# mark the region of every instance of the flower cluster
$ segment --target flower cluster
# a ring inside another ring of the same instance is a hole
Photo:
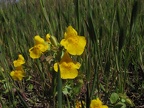
[[[73,78],[77,77],[78,73],[77,69],[79,69],[81,65],[79,62],[74,62],[71,58],[69,54],[74,55],[81,55],[83,52],[85,48],[86,44],[86,40],[84,36],[79,36],[76,30],[71,26],[69,26],[64,34],[64,39],[61,40],[60,45],[64,47],[64,53],[60,61],[54,64],[54,69],[57,73],[59,68],[61,75],[62,80],[63,79],[75,79]],[[50,38],[51,37],[48,33],[46,36],[46,41],[38,35],[34,37],[35,45],[31,48],[29,49],[30,57],[34,59],[38,58],[45,52],[50,49],[50,44],[55,44],[53,43],[51,43]],[[63,52],[63,50],[58,52],[56,53]],[[56,42],[55,41],[52,37],[53,41],[54,42]]]
[[[25,78],[25,73],[22,66],[25,62],[25,61],[24,57],[20,54],[18,55],[18,59],[13,62],[15,69],[16,70],[13,70],[10,74],[10,76],[15,80],[19,80],[20,82],[23,78],[24,76]]]

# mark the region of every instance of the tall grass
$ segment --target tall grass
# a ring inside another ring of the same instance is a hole
[[[122,102],[126,103],[127,107],[133,106],[132,101],[135,105],[135,107],[142,106],[144,85],[144,34],[144,25],[143,14],[144,10],[142,1],[132,0],[118,1],[112,0],[107,1],[105,0],[54,0],[42,0],[38,1],[32,0],[21,0],[20,2],[13,4],[9,4],[5,7],[4,3],[0,8],[0,87],[0,104],[5,108],[17,108],[21,107],[25,108],[44,107],[44,108],[51,107],[57,107],[61,108],[74,107],[76,100],[85,101],[88,108],[91,100],[97,97],[101,98],[109,107],[115,107],[116,103],[112,103],[110,99],[112,93],[117,93],[121,99],[125,99],[124,97],[131,99],[130,102]],[[82,64],[79,75],[76,79],[72,80],[61,81],[60,77],[54,72],[52,72],[52,65],[45,60],[45,58],[53,54],[51,52],[37,60],[32,60],[29,56],[28,50],[33,44],[33,38],[35,35],[39,35],[43,37],[48,33],[53,35],[60,41],[63,37],[67,26],[72,25],[78,32],[78,34],[85,36],[87,39],[87,46],[82,56],[75,59],[80,61]],[[27,75],[22,82],[17,82],[12,79],[9,74],[14,69],[12,61],[16,59],[19,53],[23,54],[27,62],[25,66]],[[66,89],[68,92],[65,96],[64,91],[65,87],[69,87]]]

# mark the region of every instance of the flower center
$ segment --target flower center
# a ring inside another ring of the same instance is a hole
[[[78,38],[74,37],[76,38],[71,38],[73,37],[69,38],[68,37],[68,42],[74,44],[74,45],[78,45]]]

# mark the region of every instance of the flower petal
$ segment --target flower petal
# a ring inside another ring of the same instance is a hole
[[[24,57],[20,54],[18,55],[18,59],[13,62],[14,63],[14,67],[18,67],[25,63],[25,61]]]
[[[46,52],[44,51],[48,50],[48,44],[44,43],[46,44],[41,44],[35,45],[36,49],[37,49],[41,52]]]
[[[65,38],[68,38],[72,36],[73,38],[73,36],[77,36],[77,32],[72,26],[68,26],[66,31],[64,35]]]
[[[55,63],[54,65],[54,69],[57,73],[58,71],[58,63]]]
[[[86,45],[86,41],[85,37],[79,36],[74,36],[76,37],[72,37],[67,39],[62,39],[60,43],[63,47],[64,46],[65,49],[72,55],[81,55],[83,52]]]
[[[35,45],[39,44],[43,44],[45,42],[43,38],[42,38],[38,35],[37,35],[34,37]]]
[[[35,59],[40,57],[42,53],[38,48],[34,46],[35,47],[33,47],[29,49],[30,55],[31,58]]]
[[[71,62],[72,62],[72,60],[70,56],[67,51],[66,51],[63,56],[60,62],[60,63],[64,62],[68,62],[66,63]]]
[[[75,68],[78,69],[82,66],[81,65],[78,61],[75,65]]]
[[[81,55],[83,52],[86,45],[86,40],[84,36],[78,36],[76,30],[71,27],[73,26],[69,26],[67,29],[67,30],[64,35],[65,39],[62,39],[60,43],[63,47],[64,46],[65,49],[72,55]]]
[[[69,63],[64,62],[60,64],[60,68],[61,76],[62,79],[75,79],[73,78],[77,77],[78,73],[77,69],[74,67],[76,67],[74,63],[71,62]]]
[[[47,34],[46,37],[46,42],[51,43],[50,38],[51,37],[50,34]]]
[[[54,69],[57,73],[58,69],[58,65],[59,65],[61,77],[63,79],[73,79],[78,76],[78,72],[77,69],[79,69],[81,65],[79,62],[76,62],[76,63],[72,61],[72,58],[71,60],[70,56],[67,51],[66,51],[63,56],[59,64],[57,63],[54,64]]]
[[[23,78],[24,76],[25,78],[24,72],[20,70],[14,70],[16,71],[12,71],[10,74],[10,76],[15,80],[19,80],[20,82]]]
[[[108,108],[108,106],[106,105],[102,105],[102,108]]]

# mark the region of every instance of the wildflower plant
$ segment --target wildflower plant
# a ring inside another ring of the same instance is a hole
[[[77,32],[72,26],[68,26],[67,30],[64,35],[64,38],[66,39],[62,39],[58,47],[65,46],[63,47],[65,48],[60,49],[60,51],[58,50],[56,55],[62,54],[64,54],[59,57],[61,58],[57,58],[61,61],[55,63],[54,65],[54,69],[57,73],[58,72],[58,68],[60,68],[60,72],[62,80],[63,79],[73,79],[77,77],[78,75],[78,69],[80,68],[81,64],[78,62],[74,62],[70,56],[70,54],[73,55],[81,55],[83,52],[85,48],[86,44],[86,40],[84,36],[78,36]],[[50,34],[47,34],[46,37],[46,41],[38,35],[34,37],[35,44],[34,47],[33,47],[29,49],[30,57],[34,59],[39,58],[45,52],[50,49],[50,45],[54,46],[54,43],[51,42],[51,37]],[[52,41],[55,42],[54,38],[52,38],[53,39]],[[56,48],[58,49],[60,48]],[[51,50],[53,50],[52,48]]]
[[[48,3],[47,0],[28,0],[25,2],[21,1],[15,4],[10,4],[2,5],[0,10],[1,16],[0,28],[1,32],[0,41],[0,87],[1,85],[0,94],[0,107],[17,108],[21,107],[28,108],[32,107],[73,108],[107,108],[108,106],[112,108],[130,107],[143,107],[143,97],[144,83],[143,79],[144,63],[144,44],[143,33],[144,27],[143,12],[144,8],[142,6],[143,2],[137,0],[125,1],[120,1],[112,0],[108,1],[74,0],[64,0],[60,1],[50,0]],[[24,58],[22,55],[18,55],[18,59],[11,62],[12,57],[20,53],[24,54]],[[66,26],[70,24],[76,27],[69,26]],[[35,34],[37,36],[30,37]]]
[[[14,60],[13,65],[14,63],[15,70],[11,71],[10,76],[15,80],[21,81],[23,78],[24,76],[25,78],[25,72],[22,65],[26,62],[25,61],[24,57],[20,54],[19,53],[18,58],[17,60]]]
[[[62,89],[64,85],[60,84],[62,78],[63,80],[70,79],[75,79],[79,74],[78,69],[80,69],[81,65],[82,64],[73,60],[72,61],[72,56],[81,55],[84,51],[86,44],[86,40],[84,36],[78,36],[78,35],[75,29],[71,26],[70,25],[67,29],[67,30],[64,35],[64,40],[63,38],[59,44],[54,36],[50,36],[50,34],[47,34],[45,38],[46,39],[44,39],[38,35],[34,36],[34,46],[29,49],[29,54],[30,58],[34,59],[38,59],[41,58],[42,55],[44,55],[49,51],[53,56],[53,62],[49,62],[52,63],[53,70],[57,73],[58,78],[57,80],[59,83],[55,86],[59,86],[58,90],[58,94],[59,100],[57,101],[62,101],[61,97]],[[17,60],[16,60],[12,63],[14,63],[15,70],[10,73],[10,75],[14,80],[18,80],[20,81],[25,77],[25,73],[22,66],[25,62],[25,60],[23,56],[21,55],[19,55]]]
[[[51,39],[50,33],[49,35],[48,33],[45,40],[38,35],[37,34],[34,38],[34,46],[29,49],[29,54],[32,59],[37,59],[39,58],[46,53],[46,51],[54,52],[53,56],[54,56],[53,66],[53,70],[56,72],[58,72],[58,80],[57,78],[58,84],[58,101],[61,101],[58,103],[62,104],[62,99],[61,92],[62,94],[62,88],[65,88],[65,85],[62,85],[60,78],[64,80],[73,79],[75,79],[78,75],[79,74],[78,69],[80,69],[81,65],[81,63],[74,61],[73,61],[71,56],[81,55],[84,51],[86,44],[86,40],[84,36],[78,36],[77,32],[72,26],[68,26],[67,30],[64,35],[64,39],[62,39],[59,45],[55,37],[53,35]],[[15,69],[15,70],[10,73],[11,77],[15,80],[19,80],[20,81],[25,77],[25,73],[22,66],[25,62],[25,60],[23,56],[22,55],[18,55],[18,59],[13,62]],[[109,108],[106,106],[101,104],[103,103],[98,99],[91,101],[90,108]],[[80,101],[77,101],[76,106],[74,107],[79,108],[85,107],[85,104],[83,100],[81,105]],[[66,96],[68,92],[66,91],[69,89],[65,89],[63,92]],[[54,51],[53,46],[57,47],[58,50]],[[50,47],[50,46],[52,46],[51,50]],[[57,46],[55,44],[56,42]],[[71,89],[70,86],[69,88]],[[64,87],[61,87],[62,86]]]

